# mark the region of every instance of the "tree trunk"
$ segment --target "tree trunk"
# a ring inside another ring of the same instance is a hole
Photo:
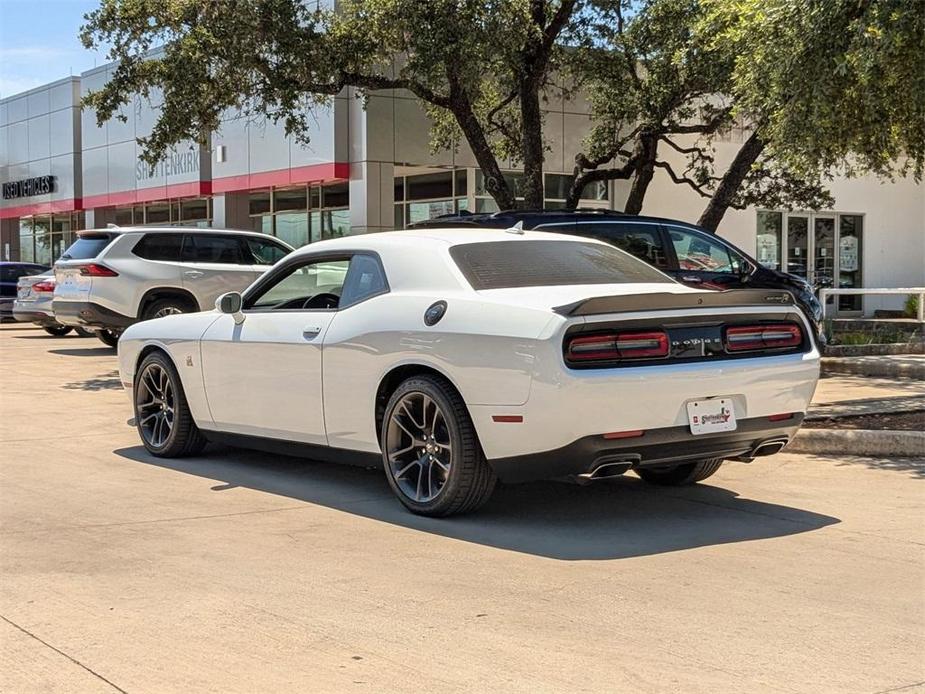
[[[523,188],[523,208],[528,209],[544,209],[544,189],[543,180],[544,158],[542,127],[542,116],[539,95],[539,85],[533,77],[526,77],[520,83],[519,90],[522,124],[522,154],[524,171]]]
[[[481,124],[473,111],[468,99],[451,79],[450,108],[465,137],[482,172],[485,188],[501,210],[516,208],[515,196],[503,176],[496,157],[488,142]]]
[[[748,139],[739,150],[709,202],[698,220],[698,224],[709,231],[715,233],[725,213],[732,204],[752,166],[764,149],[765,143],[758,135],[756,130]]]
[[[635,153],[639,156],[631,189],[623,211],[629,214],[640,214],[647,189],[653,177],[657,152],[658,137],[651,133],[643,133],[639,135],[639,139]]]

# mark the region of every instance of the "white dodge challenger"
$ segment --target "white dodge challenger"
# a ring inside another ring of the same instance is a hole
[[[156,457],[195,455],[210,441],[382,467],[396,496],[414,513],[443,516],[475,510],[489,498],[497,480],[508,482],[571,476],[590,482],[634,471],[648,483],[675,485],[697,482],[713,474],[724,460],[748,461],[781,450],[798,430],[817,383],[820,357],[809,325],[787,292],[760,289],[705,293],[681,285],[633,256],[597,241],[534,231],[457,229],[390,232],[318,242],[287,256],[244,292],[222,295],[214,311],[166,317],[129,326],[119,342],[120,378],[132,397],[137,428],[146,449]]]

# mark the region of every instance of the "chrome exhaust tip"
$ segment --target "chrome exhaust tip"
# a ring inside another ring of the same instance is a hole
[[[751,453],[751,456],[756,457],[763,457],[773,455],[779,452],[787,445],[788,441],[787,439],[778,439],[759,443]]]
[[[579,482],[584,483],[588,483],[618,477],[631,469],[633,461],[614,461],[603,463],[595,467],[589,472],[581,473],[576,476]]]

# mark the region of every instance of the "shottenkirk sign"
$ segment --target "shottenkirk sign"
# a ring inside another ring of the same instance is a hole
[[[137,182],[142,182],[150,178],[163,176],[168,177],[199,172],[199,154],[195,151],[174,153],[167,156],[152,168],[143,161],[137,161],[135,174]]]
[[[52,175],[45,175],[16,181],[7,182],[2,184],[2,195],[3,199],[13,199],[47,194],[54,191],[56,177]]]

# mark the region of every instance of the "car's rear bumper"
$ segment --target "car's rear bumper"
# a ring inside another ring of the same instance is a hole
[[[714,434],[692,435],[688,426],[678,426],[649,430],[631,438],[611,439],[602,434],[586,436],[558,449],[525,455],[489,460],[499,478],[505,482],[518,482],[575,475],[593,479],[597,469],[603,477],[608,469],[624,463],[628,469],[642,467],[655,467],[714,458],[748,460],[780,450],[781,445],[768,445],[762,450],[758,449],[767,444],[785,444],[792,439],[803,420],[803,413],[794,413],[791,419],[775,422],[766,417],[739,420],[735,432],[722,432]]]
[[[52,326],[58,323],[53,314],[33,307],[21,307],[14,304],[13,311],[13,316],[17,322],[31,323],[43,326]]]
[[[53,301],[53,310],[56,318],[61,324],[94,329],[102,329],[121,330],[136,322],[134,318],[126,316],[93,302],[83,302],[60,300]]]

